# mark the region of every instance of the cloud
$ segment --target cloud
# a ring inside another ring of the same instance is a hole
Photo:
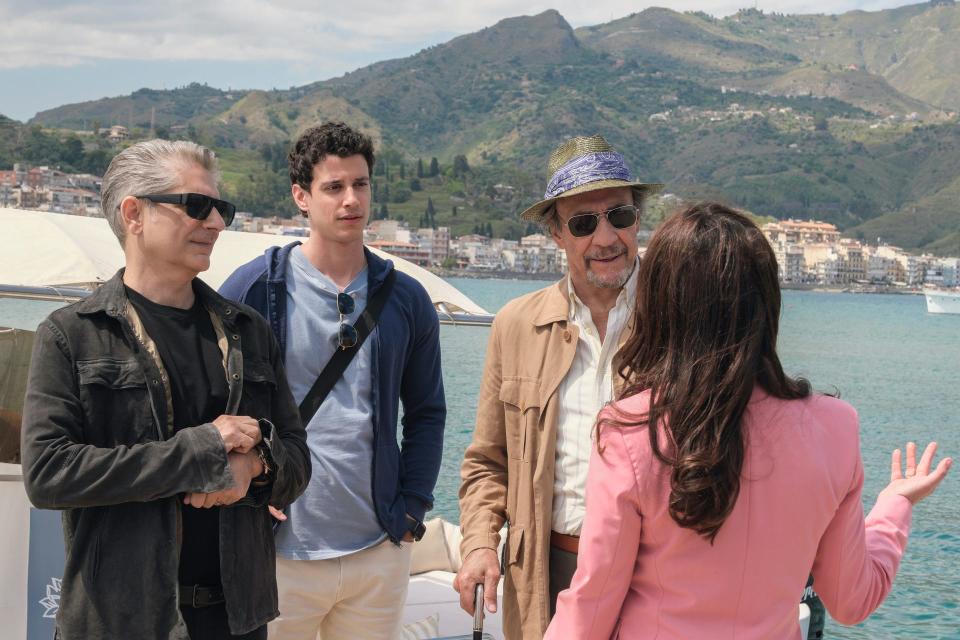
[[[599,0],[585,4],[580,0],[532,0],[491,0],[478,3],[418,0],[356,0],[344,3],[318,3],[314,0],[205,0],[159,0],[150,4],[113,0],[74,2],[67,0],[40,0],[27,3],[5,0],[0,6],[0,69],[49,66],[67,67],[107,60],[175,61],[194,60],[234,62],[266,60],[292,64],[309,64],[315,60],[320,67],[343,72],[377,60],[391,52],[409,52],[444,41],[457,34],[473,32],[507,17],[558,9],[573,26],[602,23],[642,9],[634,3],[620,0]],[[896,5],[889,0],[855,0],[839,5],[809,0],[772,0],[759,3],[761,9],[786,13],[812,13],[860,8],[873,10]],[[747,0],[669,0],[656,4],[681,11],[698,10],[724,16],[752,3]]]

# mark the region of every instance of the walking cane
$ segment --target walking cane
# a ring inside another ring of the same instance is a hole
[[[482,582],[475,585],[474,598],[474,607],[475,607],[473,623],[473,631],[472,640],[482,640],[483,632],[484,608],[484,586]]]

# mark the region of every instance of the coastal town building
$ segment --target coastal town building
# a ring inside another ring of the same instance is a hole
[[[917,288],[924,286],[960,287],[960,258],[939,258],[929,255],[915,255],[893,245],[871,246],[855,239],[843,238],[835,225],[821,221],[788,219],[764,224],[761,229],[772,245],[777,261],[781,282],[788,285],[838,287],[883,286]],[[477,233],[452,238],[449,227],[422,227],[414,229],[402,219],[372,220],[363,233],[367,244],[424,267],[455,268],[484,273],[505,272],[554,276],[567,270],[567,255],[545,233],[533,233],[517,239],[493,238]],[[68,173],[49,166],[32,167],[18,163],[8,170],[0,170],[0,207],[13,207],[88,216],[100,216],[100,191],[102,179],[93,174]],[[229,230],[305,238],[309,232],[304,218],[262,217],[242,211],[237,213]],[[638,233],[641,247],[649,237],[649,229]],[[508,193],[508,186],[497,185],[499,192]]]
[[[956,258],[939,259],[929,255],[914,255],[892,245],[871,246],[854,239],[842,238],[835,225],[818,221],[784,220],[763,225],[762,230],[772,245],[777,259],[781,282],[791,284],[842,287],[874,285],[917,287],[928,284],[950,287],[957,286]]]

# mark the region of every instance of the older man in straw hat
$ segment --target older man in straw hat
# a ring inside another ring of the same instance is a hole
[[[638,249],[637,232],[645,196],[662,185],[633,181],[624,160],[601,136],[569,139],[552,153],[548,166],[551,178],[543,199],[520,214],[523,219],[538,221],[566,253],[570,273],[556,284],[511,301],[497,314],[491,332],[481,387],[474,439],[464,457],[460,494],[463,564],[455,582],[464,609],[472,613],[474,585],[484,583],[486,609],[496,611],[496,586],[504,566],[504,627],[508,638],[542,638],[560,591],[568,587],[576,566],[578,538],[585,510],[584,490],[594,422],[599,409],[614,397],[616,377],[615,353],[630,330]],[[502,566],[496,551],[504,522],[509,525]]]

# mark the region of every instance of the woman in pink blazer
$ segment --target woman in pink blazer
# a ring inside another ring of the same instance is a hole
[[[621,399],[601,412],[587,483],[587,510],[579,545],[578,567],[569,590],[562,592],[546,637],[550,640],[599,638],[658,639],[725,638],[769,640],[801,638],[796,606],[810,572],[823,603],[834,619],[846,624],[858,623],[877,608],[889,592],[906,544],[913,505],[931,493],[945,476],[952,462],[946,457],[931,471],[936,444],[931,442],[917,464],[914,444],[906,445],[906,472],[901,471],[901,451],[893,451],[891,478],[865,522],[861,502],[863,478],[856,410],[836,398],[813,394],[807,382],[786,377],[775,351],[780,305],[776,258],[762,232],[745,216],[716,204],[700,204],[670,218],[655,234],[640,266],[636,307],[638,332],[623,346],[621,373],[631,383]]]

